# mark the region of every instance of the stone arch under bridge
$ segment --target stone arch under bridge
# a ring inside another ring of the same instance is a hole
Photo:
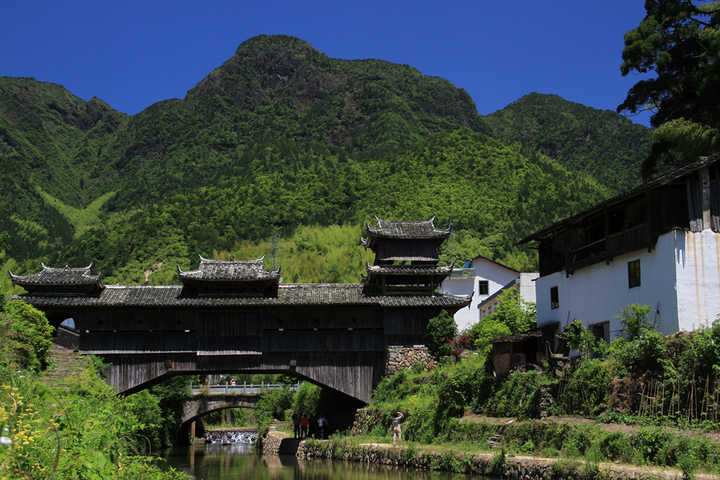
[[[470,304],[471,298],[437,293],[438,288],[453,266],[438,266],[438,248],[449,235],[451,229],[437,229],[433,219],[419,222],[377,220],[377,227],[367,226],[368,237],[361,242],[375,253],[375,265],[367,265],[367,275],[360,284],[281,284],[279,271],[265,270],[262,259],[221,261],[201,258],[197,270],[178,272],[182,285],[164,286],[134,286],[102,285],[101,274],[93,275],[90,266],[79,268],[44,268],[36,274],[10,277],[29,292],[16,297],[44,311],[55,326],[72,317],[79,335],[80,354],[93,354],[112,364],[105,379],[118,393],[134,393],[176,375],[226,373],[289,373],[366,403],[384,373],[388,347],[424,345],[428,321],[444,310],[451,314]]]
[[[228,394],[226,395],[196,395],[187,399],[183,404],[183,411],[181,419],[181,423],[183,427],[212,412],[234,408],[255,408],[258,401],[262,395],[250,395]]]

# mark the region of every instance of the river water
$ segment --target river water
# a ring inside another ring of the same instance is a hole
[[[160,455],[166,460],[162,465],[171,466],[188,474],[193,478],[207,480],[240,480],[244,479],[271,480],[402,480],[465,480],[487,478],[485,477],[410,469],[352,462],[316,460],[301,460],[289,455],[271,456],[258,456],[250,446],[242,444],[223,445],[217,444],[196,444],[189,446],[172,448]]]

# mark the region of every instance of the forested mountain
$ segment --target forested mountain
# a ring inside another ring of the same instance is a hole
[[[74,208],[83,209],[100,195],[95,191],[84,186],[86,168],[93,164],[98,150],[107,142],[111,141],[113,133],[128,120],[128,116],[115,111],[99,99],[94,98],[88,102],[72,95],[63,86],[38,82],[30,78],[15,78],[1,77],[0,82],[0,189],[0,231],[11,232],[11,255],[21,259],[55,251],[74,236],[74,228],[66,217],[55,208],[49,207],[43,199],[42,192],[46,192]]]
[[[494,135],[528,143],[570,170],[591,175],[601,183],[620,193],[641,183],[640,166],[648,155],[652,141],[649,129],[641,125],[632,123],[629,119],[610,110],[599,110],[565,100],[559,96],[531,93],[504,108],[485,117]]]
[[[131,117],[120,113],[95,98],[86,103],[60,86],[28,79],[0,78],[0,230],[10,233],[9,258],[16,271],[37,270],[40,258],[53,265],[93,263],[107,272],[110,282],[172,282],[176,263],[188,267],[196,262],[196,254],[244,257],[263,253],[263,242],[274,232],[281,232],[285,257],[313,251],[324,257],[322,267],[283,270],[289,281],[358,281],[365,255],[348,233],[326,235],[344,241],[324,239],[323,228],[343,224],[360,234],[360,226],[377,215],[388,218],[425,219],[437,214],[440,225],[452,220],[456,234],[443,253],[443,261],[460,260],[481,253],[522,268],[533,268],[534,253],[517,249],[512,243],[534,230],[614,193],[588,176],[571,171],[578,165],[567,159],[567,169],[538,152],[527,137],[523,143],[492,137],[493,132],[467,93],[442,79],[424,76],[412,67],[376,60],[348,61],[328,58],[301,40],[283,36],[260,36],[242,43],[235,55],[188,92],[186,98],[162,101]],[[492,117],[493,130],[513,138],[510,123],[523,123],[509,106],[504,118]],[[537,138],[550,138],[556,123],[545,125],[536,118],[532,120]],[[635,154],[633,143],[606,157],[608,164]],[[614,122],[626,128],[618,116],[593,123]],[[559,151],[576,148],[557,143]],[[330,252],[347,249],[343,257]],[[297,230],[314,225],[321,230]],[[321,273],[332,266],[332,275]]]

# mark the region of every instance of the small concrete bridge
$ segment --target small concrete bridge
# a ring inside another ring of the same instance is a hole
[[[194,385],[190,383],[190,388],[192,395],[183,403],[183,413],[181,419],[181,425],[189,424],[206,415],[213,412],[233,408],[255,408],[258,401],[266,392],[286,388],[295,391],[300,385],[285,386],[278,384],[250,384],[244,383],[240,385],[222,384]]]
[[[185,425],[191,423],[204,416],[215,411],[223,410],[231,408],[255,408],[258,401],[262,396],[258,394],[227,394],[205,395],[199,394],[189,398],[183,403],[183,413],[181,419],[181,424]]]

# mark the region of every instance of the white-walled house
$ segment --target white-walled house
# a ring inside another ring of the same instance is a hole
[[[720,180],[720,154],[715,154],[692,163],[548,227],[524,239],[521,243],[537,242],[539,250],[540,276],[536,282],[538,327],[556,324],[557,329],[578,318],[599,337],[612,340],[622,328],[615,317],[630,304],[645,304],[653,308],[650,318],[658,327],[659,332],[666,335],[681,331],[691,331],[711,324],[720,313]]]
[[[479,316],[480,319],[495,312],[502,294],[509,289],[516,289],[522,299],[526,302],[535,302],[536,298],[536,291],[535,280],[539,277],[539,273],[534,272],[532,273],[519,273],[517,277],[497,291],[478,304]]]
[[[454,318],[460,330],[468,328],[479,321],[482,316],[481,304],[489,298],[498,298],[496,294],[505,288],[520,287],[520,293],[526,301],[535,302],[535,289],[531,279],[538,277],[537,273],[525,274],[482,256],[477,256],[465,264],[463,269],[454,269],[451,275],[445,279],[439,289],[440,293],[455,295],[468,295],[473,294],[472,302],[468,308],[463,308],[455,313]],[[485,306],[486,314],[493,313],[489,310],[493,308],[493,304]]]

